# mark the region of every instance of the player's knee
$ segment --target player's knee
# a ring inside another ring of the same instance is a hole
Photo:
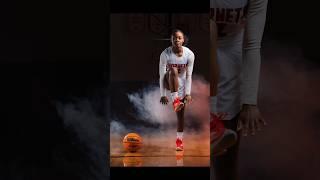
[[[170,76],[177,76],[178,74],[178,69],[176,67],[172,67],[171,69],[170,67]]]

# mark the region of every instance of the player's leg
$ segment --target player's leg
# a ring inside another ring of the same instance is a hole
[[[177,116],[177,130],[176,147],[176,152],[177,166],[183,166],[183,157],[184,153],[183,140],[184,122],[184,118],[185,108],[184,106],[180,111],[176,112]]]
[[[176,146],[176,150],[178,151],[182,151],[183,149],[183,139],[184,123],[184,116],[185,108],[183,107],[180,111],[176,112],[177,116],[177,131]]]
[[[183,132],[184,128],[184,116],[185,108],[183,107],[180,111],[176,112],[177,116],[177,132]]]
[[[178,76],[178,69],[175,67],[171,67],[169,70],[169,86],[171,93],[176,92],[178,92],[179,85]]]
[[[184,105],[183,102],[180,101],[178,94],[179,85],[178,76],[178,69],[174,67],[170,68],[165,76],[167,82],[164,84],[169,87],[168,89],[170,90],[171,94],[171,98],[173,103],[174,111],[176,112],[181,110]]]
[[[176,112],[177,120],[177,131],[176,146],[176,150],[179,151],[183,151],[183,137],[185,113],[186,106],[184,105],[181,109],[181,110]],[[183,78],[178,78],[179,85],[178,89],[178,93],[179,99],[182,103],[183,102],[185,101],[185,79]]]

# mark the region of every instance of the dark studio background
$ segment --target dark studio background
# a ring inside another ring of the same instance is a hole
[[[108,72],[108,1],[59,1],[25,1],[21,2],[9,1],[2,7],[6,10],[1,12],[1,51],[0,55],[1,89],[1,147],[1,168],[0,179],[7,180],[49,180],[66,179],[70,180],[93,179],[108,179],[109,175],[108,163],[108,125],[106,116]],[[86,143],[81,137],[91,136],[83,130],[81,135],[77,131],[76,126],[67,126],[57,109],[56,102],[65,103],[76,103],[84,98],[93,104],[95,115],[101,117],[100,121],[91,121],[95,123],[99,122],[102,126],[98,130],[106,132],[100,138],[95,145]],[[89,154],[90,146],[99,146],[105,151],[98,154]],[[94,162],[95,155],[106,162],[102,165]]]
[[[159,58],[162,51],[171,45],[170,39],[172,30],[176,28],[182,30],[185,34],[188,40],[186,46],[194,52],[195,56],[195,61],[193,73],[194,74],[202,76],[205,80],[209,81],[209,60],[209,49],[207,48],[209,32],[208,23],[208,14],[202,13],[192,14],[194,13],[178,13],[129,13],[125,14],[115,13],[110,15],[110,81],[113,82],[156,82],[158,86],[159,72],[158,73]]]
[[[63,102],[72,102],[79,98],[88,98],[96,105],[97,114],[107,118],[108,101],[109,59],[108,45],[109,39],[109,3],[111,3],[111,11],[115,13],[135,12],[176,13],[206,13],[209,2],[189,4],[184,1],[174,1],[149,2],[131,1],[125,3],[121,1],[58,1],[42,1],[22,2],[8,1],[2,6],[5,10],[1,11],[0,49],[1,97],[1,152],[1,179],[47,179],[109,179],[108,161],[108,132],[101,138],[101,142],[105,142],[105,153],[97,155],[106,159],[106,164],[102,167],[96,167],[97,171],[91,171],[94,164],[87,153],[85,144],[80,141],[71,127],[65,127],[63,120],[58,114],[52,100]],[[319,94],[319,56],[317,43],[320,39],[317,25],[317,7],[306,1],[305,2],[284,1],[270,1],[264,41],[262,51],[266,60],[262,70],[262,77],[267,81],[261,81],[261,109],[270,125],[261,135],[243,141],[242,150],[245,164],[241,169],[241,179],[319,179],[317,172],[320,160],[319,153]],[[209,178],[209,169],[153,169],[134,171],[128,169],[111,169],[111,176],[124,175],[134,176],[151,175],[160,177],[159,173],[171,177],[183,173],[197,177]],[[279,98],[273,93],[276,89],[275,84],[281,87],[281,95],[289,95],[282,101],[266,101]],[[294,75],[298,75],[299,79],[285,73],[288,61]],[[279,65],[277,60],[278,57],[291,57]],[[310,118],[295,112],[306,112],[311,109]],[[299,85],[292,80],[302,83],[307,89],[298,89]],[[288,110],[286,103],[293,104]],[[298,49],[299,58],[294,58]],[[264,92],[263,87],[269,90]],[[307,71],[311,73],[304,76]]]
[[[240,147],[240,179],[271,179],[275,180],[286,179],[302,180],[307,179],[319,179],[320,158],[319,154],[320,148],[319,140],[320,136],[319,131],[320,127],[319,118],[320,97],[318,93],[320,88],[320,56],[317,49],[317,43],[319,40],[319,27],[313,24],[316,20],[315,8],[307,2],[302,3],[284,0],[286,1],[269,1],[267,19],[264,37],[261,50],[262,56],[260,81],[258,105],[263,116],[269,125],[260,133],[253,137],[244,138]]]

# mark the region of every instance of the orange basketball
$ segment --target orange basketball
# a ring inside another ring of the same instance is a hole
[[[136,133],[129,133],[124,137],[123,141],[123,145],[125,149],[126,150],[130,152],[135,152],[139,150],[142,146],[142,138]]]

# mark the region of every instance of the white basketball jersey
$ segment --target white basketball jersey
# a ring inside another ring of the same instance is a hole
[[[178,57],[173,51],[171,46],[170,46],[163,51],[160,56],[159,75],[160,73],[160,88],[161,96],[165,95],[165,92],[163,87],[162,87],[164,75],[170,68],[170,67],[174,67],[177,68],[178,72],[178,76],[179,86],[178,91],[179,97],[184,97],[186,93],[189,94],[191,93],[191,77],[193,69],[194,59],[195,57],[193,52],[188,48],[184,46],[183,47],[183,53],[181,57]]]
[[[241,80],[242,58],[243,36],[248,0],[210,0],[210,18],[214,20],[218,27],[218,38],[217,61],[219,68],[219,81],[218,85],[216,111],[219,112],[226,112],[227,114],[225,120],[229,120],[236,116],[237,113],[239,113],[241,106],[241,94],[240,90]]]
[[[224,45],[235,44],[235,40],[239,43],[240,40],[242,43],[242,33],[245,23],[248,5],[248,0],[210,0],[210,18],[214,20],[216,23],[218,27],[218,39],[219,43],[217,43],[221,46]]]

